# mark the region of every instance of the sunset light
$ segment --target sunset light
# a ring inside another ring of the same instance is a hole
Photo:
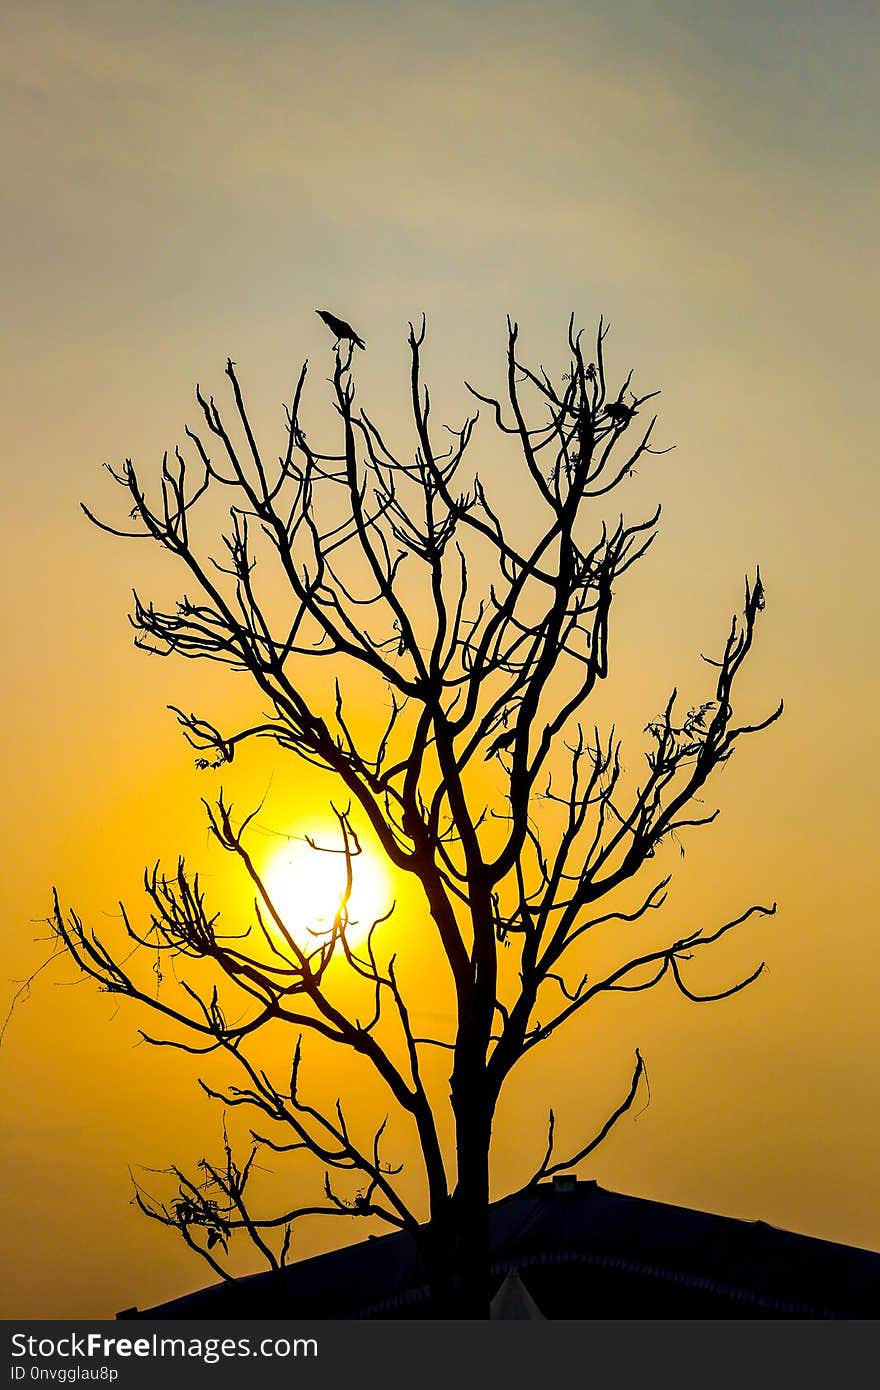
[[[624,1374],[633,1338],[599,1355],[615,1321],[753,1320],[880,1316],[880,961],[876,838],[877,544],[877,5],[762,0],[427,0],[10,1],[0,43],[5,334],[3,448],[5,866],[0,983],[2,1320],[102,1324],[118,1315],[230,1326],[277,1319],[294,1344],[307,1322],[467,1325],[523,1317],[586,1325],[574,1374]],[[450,1380],[478,1374],[463,1346],[441,1363],[427,1340],[343,1370],[329,1341],[320,1348],[328,1389],[369,1374]],[[112,1368],[37,1359],[11,1363],[11,1380],[100,1379]],[[192,1390],[213,1370],[182,1358],[119,1370]],[[255,1390],[296,1372],[269,1354],[228,1370]],[[522,1372],[561,1378],[568,1356],[548,1340]],[[492,1349],[482,1375],[507,1375]]]
[[[329,838],[316,842],[323,847],[315,849],[303,839],[289,839],[270,855],[263,871],[263,881],[272,903],[298,945],[309,950],[316,949],[332,930],[335,916],[342,906],[346,891],[346,859]],[[352,888],[346,907],[348,921],[347,936],[350,946],[360,945],[374,921],[386,915],[391,906],[392,894],[386,875],[377,859],[364,850],[352,858]]]

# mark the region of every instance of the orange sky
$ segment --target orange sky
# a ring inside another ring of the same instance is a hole
[[[233,356],[268,441],[303,356],[312,360],[311,398],[320,413],[330,345],[313,307],[329,304],[367,338],[357,385],[372,414],[402,429],[406,402],[406,320],[427,311],[426,365],[438,414],[455,423],[469,406],[462,380],[501,387],[506,312],[517,316],[527,357],[561,368],[568,313],[612,319],[611,361],[661,396],[661,439],[679,447],[639,472],[627,508],[663,501],[662,536],[621,594],[605,704],[635,741],[675,681],[699,699],[705,686],[698,652],[716,648],[741,597],[742,574],[760,560],[769,600],[743,690],[755,715],[786,696],[784,720],[739,752],[713,788],[723,815],[677,865],[669,924],[719,923],[751,903],[779,899],[778,918],[741,934],[716,969],[769,965],[746,995],[702,1009],[658,991],[598,1013],[536,1058],[498,1118],[497,1177],[517,1180],[524,1141],[541,1154],[545,1105],[553,1098],[573,1143],[626,1083],[636,1043],[650,1066],[652,1106],[624,1122],[584,1173],[611,1187],[880,1249],[876,924],[876,764],[870,718],[877,701],[875,380],[877,304],[876,23],[872,6],[741,3],[347,4],[60,4],[7,6],[0,60],[4,264],[3,429],[5,608],[4,999],[41,958],[37,937],[52,885],[98,924],[109,925],[119,896],[136,905],[143,864],[186,850],[224,882],[207,849],[200,799],[218,786],[196,773],[166,703],[229,717],[250,708],[242,680],[136,654],[124,616],[132,583],[170,582],[152,556],[89,529],[76,506],[81,498],[106,511],[117,501],[98,465],[131,454],[148,470],[193,418],[193,383],[222,391],[225,356]],[[103,1316],[170,1297],[206,1280],[195,1259],[130,1209],[127,1165],[196,1161],[218,1132],[188,1060],[135,1047],[135,1015],[61,973],[42,977],[1,1049],[5,1316]],[[300,831],[325,814],[326,788],[258,754],[234,764],[223,783],[241,806],[268,793],[262,826]],[[504,467],[485,421],[486,470]],[[512,509],[527,498],[514,474],[503,479]],[[305,1233],[302,1254],[339,1234]]]

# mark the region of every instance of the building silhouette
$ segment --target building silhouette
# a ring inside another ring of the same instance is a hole
[[[526,1196],[496,1205],[491,1216],[491,1289],[494,1318],[619,1318],[872,1319],[880,1315],[880,1254],[780,1230],[761,1221],[747,1222],[603,1190],[596,1183],[562,1175]],[[267,1272],[212,1286],[146,1310],[127,1309],[118,1318],[214,1319],[264,1317],[409,1319],[431,1317],[430,1293],[415,1242],[407,1233],[393,1233],[292,1264],[279,1275]]]

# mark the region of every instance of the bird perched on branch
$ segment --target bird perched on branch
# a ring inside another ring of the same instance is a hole
[[[349,324],[326,310],[315,310],[319,317],[335,335],[337,347],[340,341],[348,341],[365,350],[365,343],[355,332]]]
[[[485,760],[488,761],[494,756],[496,756],[503,751],[509,750],[515,741],[518,733],[518,728],[514,725],[507,729],[495,738],[485,754]]]
[[[623,401],[615,402],[605,407],[605,413],[612,421],[616,427],[621,428],[627,424],[634,414],[634,407],[627,406]]]

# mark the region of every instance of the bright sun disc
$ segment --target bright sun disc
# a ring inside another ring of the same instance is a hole
[[[313,849],[302,841],[291,841],[275,852],[264,869],[262,877],[271,902],[298,945],[308,950],[317,948],[330,930],[343,899],[346,885],[346,864],[344,854]],[[347,908],[348,919],[347,940],[352,947],[364,940],[373,922],[387,913],[391,905],[391,895],[383,867],[367,852],[361,852],[352,859],[353,885]]]

